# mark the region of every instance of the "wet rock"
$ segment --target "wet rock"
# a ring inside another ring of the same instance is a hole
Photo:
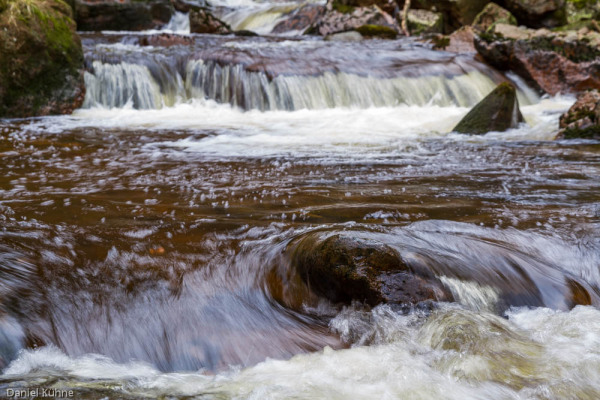
[[[283,33],[293,31],[303,31],[318,21],[325,12],[325,7],[321,5],[308,4],[295,10],[284,16],[285,19],[280,22],[273,28],[272,33]]]
[[[326,10],[321,19],[308,30],[322,36],[326,36],[336,33],[350,31],[366,25],[371,25],[384,26],[393,30],[397,30],[396,22],[391,16],[376,6],[364,7],[355,7],[341,8],[333,2],[329,2],[326,7]]]
[[[424,271],[415,271],[406,264],[398,253],[388,246],[378,242],[355,238],[344,235],[335,235],[325,238],[311,236],[300,241],[292,251],[292,264],[301,277],[314,292],[334,302],[349,303],[356,300],[365,302],[371,305],[383,303],[408,303],[412,304],[427,300],[451,301],[452,297],[449,291],[432,275]]]
[[[441,13],[443,15],[444,27],[444,33],[449,34],[463,26],[470,25],[477,16],[489,2],[489,0],[413,0],[411,4],[413,8],[420,8]]]
[[[143,46],[147,46],[168,47],[180,45],[191,45],[193,41],[192,37],[173,34],[163,33],[161,34],[141,37],[139,41],[139,45]]]
[[[504,0],[504,6],[515,15],[519,24],[534,28],[543,28],[541,27],[552,28],[567,24],[566,4],[565,0]]]
[[[592,90],[584,93],[578,97],[577,102],[570,108],[568,112],[562,115],[560,119],[560,126],[561,130],[557,138],[562,139],[587,138],[600,139],[600,92],[597,90]]]
[[[21,0],[16,0],[4,8],[0,5],[0,117],[22,117],[57,114],[68,114],[81,105],[85,94],[85,88],[83,78],[83,54],[80,40],[75,31],[75,25],[70,7],[61,1],[49,0],[32,2]]]
[[[242,37],[255,37],[259,36],[256,32],[249,30],[238,30],[233,32],[235,36]]]
[[[228,24],[213,16],[207,9],[198,7],[199,8],[192,9],[189,14],[190,24],[190,29],[191,33],[210,34],[228,34],[232,32]]]
[[[494,26],[498,24],[517,25],[516,18],[507,10],[494,3],[489,3],[476,17],[472,25],[475,31],[480,32],[486,32],[494,28]]]
[[[516,94],[516,89],[510,83],[502,83],[471,110],[459,123],[453,130],[457,132],[469,134],[484,134],[488,132],[495,131],[501,132],[512,128],[516,128],[520,122],[524,121],[523,117],[519,109],[518,100]]]
[[[81,31],[122,30],[134,31],[159,28],[169,22],[174,12],[174,8],[169,0],[74,0],[74,5],[75,17],[77,24],[77,29]]]
[[[408,27],[411,35],[418,35],[426,33],[442,33],[444,28],[443,21],[443,17],[441,13],[437,13],[425,10],[416,10],[410,9],[407,16]]]
[[[551,32],[545,29],[535,30],[503,24],[496,24],[491,33],[481,34],[475,41],[475,46],[480,55],[491,65],[501,70],[509,70],[515,72],[523,78],[531,85],[539,90],[550,94],[578,92],[589,89],[600,89],[600,34],[596,32],[582,31]]]

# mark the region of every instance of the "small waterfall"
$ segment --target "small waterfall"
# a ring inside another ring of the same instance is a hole
[[[109,64],[93,61],[94,73],[85,72],[86,96],[84,107],[90,107],[96,105],[102,105],[108,107],[123,107],[130,104],[137,109],[156,109],[162,107],[162,99],[160,87],[153,78],[147,66],[127,63]]]
[[[134,108],[145,109],[174,105],[179,101],[186,101],[194,99],[207,99],[245,109],[279,110],[320,109],[341,107],[350,108],[388,107],[402,104],[420,106],[428,105],[469,107],[477,103],[496,86],[496,82],[477,70],[454,76],[436,75],[432,76],[380,78],[341,72],[326,72],[316,76],[290,75],[281,75],[271,78],[264,72],[247,71],[242,64],[221,64],[214,61],[192,60],[187,62],[184,79],[176,70],[162,68],[158,65],[145,66],[127,63],[111,64],[93,61],[94,72],[86,74],[86,84],[88,88],[85,106],[101,105],[107,107],[121,107],[131,101]]]
[[[190,32],[189,14],[181,12],[175,12],[168,24],[162,27],[162,31],[175,33],[180,34],[189,34]]]

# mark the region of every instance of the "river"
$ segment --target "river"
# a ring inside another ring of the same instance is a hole
[[[574,103],[572,96],[541,97],[513,75],[504,76],[469,56],[434,51],[414,40],[334,42],[308,37],[245,37],[192,35],[187,45],[168,47],[142,46],[146,33],[109,32],[82,35],[87,64],[85,105],[72,115],[0,121],[0,356],[0,390],[46,388],[75,390],[75,398],[90,399],[595,399],[600,397],[600,149],[598,141],[554,141],[560,115]],[[333,304],[295,285],[288,250],[296,239],[325,231],[366,238],[410,251],[411,257],[435,271],[454,296],[456,302],[412,307]],[[474,137],[452,133],[453,126],[497,84],[507,78],[516,84],[526,124],[507,132]],[[518,289],[522,300],[507,304],[495,287],[502,284]],[[186,31],[185,21],[179,16],[167,29]],[[268,31],[276,18],[264,18],[253,24]],[[229,11],[230,22],[241,16]]]

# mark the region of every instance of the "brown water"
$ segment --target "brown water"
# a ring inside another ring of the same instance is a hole
[[[523,111],[529,123],[507,133],[470,137],[450,133],[452,127],[500,76],[466,56],[460,59],[405,42],[373,42],[343,45],[344,52],[368,50],[379,57],[363,57],[354,65],[343,56],[337,65],[329,43],[259,39],[218,39],[219,68],[237,65],[221,83],[239,82],[242,98],[282,77],[275,92],[241,104],[191,78],[215,39],[197,37],[192,59],[183,48],[153,49],[144,58],[130,36],[87,37],[87,58],[94,67],[97,91],[74,116],[0,121],[0,296],[3,316],[0,338],[3,361],[17,358],[0,379],[1,388],[46,386],[76,388],[81,398],[133,398],[168,395],[197,398],[384,398],[507,398],[593,398],[600,393],[600,341],[593,327],[600,324],[597,306],[600,293],[600,143],[591,141],[553,142],[558,116],[574,101],[570,98],[538,99],[522,87]],[[307,292],[283,296],[291,273],[287,249],[296,238],[333,232],[376,240],[400,250],[441,278],[459,301],[433,311],[334,305]],[[312,70],[290,76],[294,60],[281,69],[285,57],[311,65]],[[393,85],[405,89],[403,99],[372,96]],[[257,57],[261,70],[244,70],[244,57]],[[117,103],[98,93],[130,93]],[[255,40],[263,51],[238,53]],[[314,74],[325,56],[328,76]],[[285,107],[261,107],[286,97]],[[497,288],[509,288],[519,295],[503,296]],[[434,94],[419,97],[420,86]],[[98,107],[103,99],[116,108]],[[593,304],[569,311],[576,303]],[[147,69],[133,67],[143,59]],[[14,354],[21,347],[37,349]],[[115,73],[107,64],[122,66]],[[381,67],[374,76],[365,72]]]

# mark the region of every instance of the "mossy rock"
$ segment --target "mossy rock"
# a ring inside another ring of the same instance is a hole
[[[520,111],[515,87],[509,83],[506,82],[501,84],[472,109],[459,123],[454,129],[455,132],[470,134],[483,134],[494,131],[502,132],[512,128],[516,128],[524,119]]]
[[[393,29],[389,27],[380,25],[362,25],[355,30],[364,37],[372,37],[390,39],[395,39],[397,36],[397,32]]]
[[[352,13],[355,9],[355,7],[353,6],[344,4],[338,1],[333,1],[331,4],[333,10],[337,11],[341,13],[348,14]]]
[[[408,26],[409,30],[412,35],[419,35],[427,33],[443,33],[444,29],[444,22],[442,13],[437,13],[425,10],[409,10],[407,18]]]
[[[18,117],[70,113],[83,102],[85,90],[83,79],[83,53],[80,40],[75,31],[75,24],[72,18],[71,8],[61,0],[1,0],[0,25],[0,90],[0,117]]]
[[[496,24],[502,23],[512,25],[517,25],[517,19],[507,10],[494,3],[489,3],[475,18],[472,25],[474,29],[480,32],[492,32]]]

